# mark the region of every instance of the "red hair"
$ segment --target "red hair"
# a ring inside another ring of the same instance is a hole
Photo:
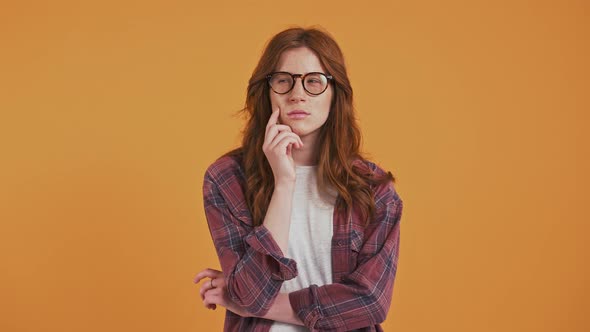
[[[249,81],[245,106],[242,111],[246,114],[247,122],[243,132],[242,146],[225,155],[240,155],[246,179],[246,196],[247,204],[251,212],[254,225],[262,225],[274,188],[274,177],[270,166],[262,149],[267,122],[272,112],[270,98],[270,88],[265,77],[276,69],[280,56],[285,50],[301,47],[307,47],[317,55],[322,66],[328,74],[333,76],[333,97],[328,118],[320,130],[317,141],[319,153],[317,175],[319,189],[325,192],[328,185],[339,193],[335,208],[351,210],[354,203],[367,223],[374,216],[375,203],[371,186],[396,180],[390,172],[378,175],[370,171],[360,153],[361,133],[355,118],[353,103],[353,93],[347,73],[342,52],[333,38],[327,33],[315,28],[290,28],[275,35],[268,43]]]

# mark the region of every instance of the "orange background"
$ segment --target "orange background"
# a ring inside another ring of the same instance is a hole
[[[397,189],[405,203],[399,265],[391,310],[384,326],[386,331],[588,331],[590,326],[588,221],[589,188],[589,9],[587,1],[361,1],[344,5],[338,1],[212,1],[108,1],[3,1],[0,12],[0,263],[0,331],[221,331],[224,312],[204,310],[191,278],[204,267],[219,267],[203,213],[201,189],[204,170],[218,156],[238,144],[242,120],[233,114],[243,106],[246,84],[267,39],[288,26],[319,24],[333,34],[345,53],[365,140],[364,150],[398,178]]]

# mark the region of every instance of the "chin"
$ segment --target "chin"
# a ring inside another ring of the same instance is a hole
[[[300,136],[304,136],[308,134],[310,132],[308,128],[306,128],[306,126],[296,122],[287,122],[286,124],[291,127],[292,131],[296,134]]]
[[[292,126],[291,128],[293,132],[294,133],[301,137],[306,135],[308,133],[304,130],[303,130],[300,128]]]
[[[316,134],[318,133],[320,128],[292,128],[293,132],[302,138],[311,135]]]

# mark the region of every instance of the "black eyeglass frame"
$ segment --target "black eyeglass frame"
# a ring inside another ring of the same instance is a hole
[[[321,94],[325,92],[329,86],[330,82],[334,80],[332,75],[328,75],[324,73],[320,72],[311,72],[304,74],[294,74],[287,72],[281,71],[273,72],[267,75],[267,80],[270,87],[275,93],[280,94],[286,94],[290,92],[294,87],[296,83],[296,78],[299,77],[301,78],[301,83],[305,91],[310,94],[316,96]],[[319,74],[324,76],[327,80],[326,86],[323,91],[317,93],[313,93],[306,89],[304,81],[307,76],[313,74]],[[274,90],[270,82],[273,75],[276,74],[289,74],[292,78],[292,83],[290,88],[286,92],[280,93]]]

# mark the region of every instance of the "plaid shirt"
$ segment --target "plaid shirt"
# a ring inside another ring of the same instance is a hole
[[[321,286],[314,285],[288,294],[289,300],[295,312],[308,329],[320,331],[383,331],[379,323],[384,321],[390,306],[398,259],[401,217],[403,204],[391,182],[373,189],[375,194],[375,217],[366,227],[357,209],[350,214],[335,209],[333,217],[332,260],[333,283]],[[212,164],[205,173],[203,189],[205,212],[209,228],[226,281],[228,294],[231,299],[254,315],[264,315],[269,309],[280,290],[282,283],[297,276],[297,263],[284,255],[264,224],[253,228],[250,212],[245,201],[244,188],[245,178],[239,157],[224,156]],[[255,317],[245,318],[226,310],[224,331],[268,331],[274,321]],[[362,165],[379,174],[385,172],[370,161],[362,161]]]

